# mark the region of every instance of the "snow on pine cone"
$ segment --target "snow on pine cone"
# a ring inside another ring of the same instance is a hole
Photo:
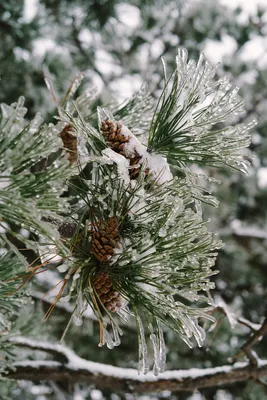
[[[71,125],[68,125],[60,132],[60,136],[63,142],[65,148],[69,154],[68,157],[70,164],[72,164],[76,162],[77,160],[77,138],[71,133],[69,133],[73,131]]]
[[[96,273],[93,279],[93,282],[94,288],[99,298],[99,299],[108,311],[115,312],[120,308],[121,308],[121,297],[119,293],[113,289],[112,285],[112,281],[106,271],[102,271]]]
[[[94,223],[91,232],[91,251],[97,259],[98,261],[107,263],[114,253],[115,248],[120,248],[119,243],[120,239],[118,227],[118,222],[117,217],[114,216],[107,219],[107,221],[101,221]]]
[[[122,132],[122,126],[123,126],[121,122],[114,122],[110,120],[106,120],[101,122],[101,130],[104,136],[106,142],[111,149],[116,152],[128,159],[130,166],[129,171],[130,179],[137,179],[141,166],[140,162],[143,157],[136,151],[130,155],[125,150],[125,144],[130,142],[131,136],[125,136]],[[145,172],[148,174],[148,171]]]

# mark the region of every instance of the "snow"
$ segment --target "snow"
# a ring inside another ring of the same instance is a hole
[[[259,330],[261,328],[261,324],[257,324],[250,321],[242,317],[239,317],[238,319],[239,323],[240,323],[246,326],[255,331]]]
[[[90,394],[91,396],[91,400],[99,400],[103,399],[102,392],[100,390],[94,389],[93,389]]]
[[[121,3],[117,5],[116,6],[116,11],[119,21],[127,26],[127,29],[133,30],[137,28],[140,22],[140,11],[136,6],[128,4],[129,3]]]
[[[9,341],[34,349],[47,352],[52,352],[64,355],[69,362],[65,365],[71,370],[75,371],[84,370],[93,375],[104,375],[108,377],[113,377],[119,379],[130,380],[142,382],[154,382],[159,379],[151,372],[149,372],[145,375],[139,375],[137,370],[133,369],[126,369],[109,365],[104,365],[100,363],[85,360],[78,356],[70,349],[62,345],[36,341],[22,337],[11,337]],[[160,376],[160,380],[179,380],[188,378],[195,379],[208,375],[211,375],[221,373],[229,373],[234,370],[246,368],[249,364],[246,362],[239,362],[232,365],[227,365],[211,368],[205,368],[201,369],[197,368],[193,368],[186,370],[179,370],[163,372]],[[37,368],[44,366],[47,366],[52,368],[56,367],[60,368],[62,364],[55,361],[26,361],[28,360],[14,363],[14,366],[31,366]],[[259,360],[259,367],[267,367],[267,360]]]
[[[40,245],[39,248],[40,258],[42,263],[57,263],[61,261],[62,259],[62,257],[56,253],[57,249],[58,248],[54,245]]]
[[[140,90],[141,85],[142,86],[143,82],[142,77],[138,74],[131,74],[133,75],[126,74],[119,78],[115,79],[112,80],[109,85],[111,91],[118,102],[119,103],[125,101],[125,100],[130,98],[133,94]]]
[[[267,51],[266,37],[254,36],[247,42],[245,44],[241,50],[240,53],[240,59],[244,62],[248,62],[248,63],[253,61],[257,62],[257,65],[260,70],[262,70],[266,69],[267,65],[267,54],[266,49]]]
[[[215,396],[215,400],[231,400],[233,399],[232,395],[228,392],[227,392],[224,390],[218,390]]]
[[[267,169],[266,167],[262,167],[258,169],[257,174],[257,179],[258,187],[261,189],[266,189],[267,187]]]
[[[38,12],[38,4],[39,4],[38,0],[24,0],[23,19],[26,23],[30,23]]]
[[[266,10],[266,0],[249,0],[251,1],[245,0],[220,0],[220,3],[232,9],[236,9],[236,8],[240,7],[242,11],[238,19],[239,22],[247,23],[250,15],[255,15],[258,7],[265,8]]]
[[[222,35],[221,41],[217,41],[210,39],[206,39],[205,44],[203,51],[207,58],[211,63],[216,64],[222,61],[223,57],[228,56],[233,56],[233,55],[237,49],[237,43],[235,39],[228,35],[224,34],[225,35]]]
[[[133,133],[124,125],[122,125],[121,134],[130,140],[124,144],[124,149],[125,157],[108,148],[102,151],[102,154],[104,157],[103,161],[108,163],[113,162],[117,164],[118,168],[118,173],[121,178],[126,184],[130,184],[129,169],[129,160],[126,158],[133,158],[137,155],[141,156],[141,158],[136,164],[136,166],[144,165],[144,168],[148,168],[150,173],[158,184],[160,185],[172,180],[173,176],[171,172],[166,158],[159,154],[151,154],[147,151],[147,147],[143,145]]]
[[[95,64],[97,68],[101,73],[106,74],[110,73],[112,70],[113,74],[117,75],[121,74],[122,70],[120,66],[115,64],[113,58],[110,53],[109,53],[103,49],[96,49],[95,54]]]
[[[239,227],[241,228],[234,229],[234,233],[238,235],[239,236],[250,237],[260,239],[267,239],[267,232],[266,230],[255,227]]]
[[[147,152],[146,153],[144,157],[144,161],[145,165],[149,168],[149,172],[153,175],[156,180],[157,184],[159,184],[160,185],[172,180],[173,176],[171,172],[166,158],[159,154],[151,154]]]
[[[205,397],[200,394],[202,393],[196,392],[186,400],[203,400],[207,399]]]
[[[147,151],[147,147],[142,144],[132,133],[127,127],[123,125],[121,132],[124,136],[130,138],[129,142],[125,143],[124,149],[126,156],[130,158],[135,156],[137,154],[142,157],[137,165],[143,164],[145,168],[149,168],[149,173],[152,174],[158,184],[160,185],[173,179],[173,177],[168,164],[166,158],[159,154],[151,154]]]
[[[128,160],[123,156],[117,153],[110,148],[108,148],[104,150],[103,149],[102,153],[105,158],[106,156],[107,161],[111,160],[109,161],[116,163],[118,168],[118,174],[122,180],[126,185],[130,183],[129,168],[129,160]]]
[[[231,220],[230,227],[228,228],[222,229],[220,230],[220,234],[225,235],[234,234],[238,236],[249,237],[259,239],[267,239],[267,233],[266,229],[263,229],[256,226],[242,226],[242,224],[240,220],[236,219],[232,221]]]

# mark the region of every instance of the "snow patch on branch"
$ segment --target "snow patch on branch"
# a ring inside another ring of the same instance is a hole
[[[146,153],[144,157],[144,162],[147,167],[149,171],[153,176],[158,184],[161,185],[172,180],[173,176],[170,170],[170,168],[166,158],[159,154],[151,154],[147,152]]]
[[[117,153],[110,148],[106,148],[106,149],[102,151],[105,160],[109,163],[113,163],[117,164],[118,172],[119,177],[122,179],[127,186],[130,182],[129,169],[129,160],[127,159],[123,156]]]
[[[22,337],[14,337],[9,340],[21,346],[52,353],[66,356],[68,362],[64,365],[70,370],[77,371],[84,370],[93,375],[100,375],[117,379],[132,380],[138,382],[152,382],[166,380],[175,380],[179,381],[183,379],[196,379],[202,377],[223,373],[230,373],[236,370],[245,368],[249,366],[249,363],[245,362],[239,362],[232,365],[228,365],[211,368],[205,368],[201,369],[197,368],[193,368],[186,370],[178,370],[163,372],[159,379],[151,372],[149,372],[145,375],[139,375],[136,369],[126,369],[89,361],[83,359],[77,355],[70,349],[62,345],[36,341]],[[14,366],[19,366],[40,368],[43,366],[51,366],[51,368],[62,366],[62,364],[54,361],[33,361],[29,360],[15,363]],[[259,367],[267,367],[267,360],[259,360]]]
[[[122,125],[122,129],[121,132],[126,138],[130,138],[128,142],[126,142],[124,146],[124,150],[126,157],[133,158],[137,155],[141,157],[137,165],[144,165],[144,169],[148,168],[149,172],[153,177],[159,185],[163,184],[173,179],[173,176],[166,158],[159,154],[152,154],[148,152],[147,146],[143,145],[132,133],[126,126]]]

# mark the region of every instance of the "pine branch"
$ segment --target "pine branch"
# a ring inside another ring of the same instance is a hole
[[[61,275],[54,287],[56,294],[46,314],[47,319],[62,296],[74,306],[73,317],[79,325],[89,304],[99,321],[100,346],[107,345],[110,349],[120,344],[121,331],[116,314],[125,322],[134,313],[138,336],[140,361],[139,369],[146,373],[148,368],[146,334],[150,333],[154,354],[154,374],[164,371],[165,347],[161,323],[175,331],[190,346],[193,336],[201,347],[206,334],[198,322],[198,318],[211,318],[205,307],[209,300],[206,292],[215,286],[208,278],[216,272],[212,269],[221,244],[209,231],[202,217],[201,200],[216,205],[208,190],[199,187],[197,174],[193,174],[187,164],[194,162],[217,166],[226,165],[245,172],[248,164],[239,151],[250,143],[248,132],[252,125],[223,128],[219,126],[229,116],[241,110],[243,103],[237,96],[237,88],[231,91],[228,80],[213,81],[215,70],[201,55],[198,63],[188,59],[186,50],[179,49],[174,73],[164,88],[151,123],[150,118],[153,101],[145,89],[126,104],[113,111],[98,107],[96,116],[93,92],[87,92],[77,98],[76,93],[83,77],[82,73],[75,78],[58,108],[60,122],[55,126],[42,126],[39,118],[25,125],[23,99],[10,107],[2,105],[2,146],[4,150],[3,185],[5,190],[0,191],[1,203],[0,212],[2,221],[15,223],[18,229],[23,228],[34,234],[37,240],[23,238],[21,233],[12,232],[12,227],[7,231],[39,254],[40,262],[35,266],[25,265],[30,278],[52,262]],[[179,175],[174,178],[170,165],[177,169]],[[137,138],[125,123],[135,132],[143,135]],[[49,91],[55,93],[47,78]],[[10,129],[14,124],[16,129],[10,136]],[[8,242],[18,257],[18,250]],[[110,322],[107,330],[107,318]]]
[[[261,360],[257,367],[253,366],[246,362],[205,369],[199,369],[179,370],[162,373],[158,379],[150,373],[145,376],[139,375],[136,370],[130,369],[125,369],[88,361],[76,355],[73,351],[66,347],[61,345],[35,341],[27,339],[23,337],[12,338],[13,343],[23,347],[46,352],[54,355],[61,359],[64,358],[67,362],[51,361],[25,361],[14,363],[6,375],[8,378],[29,380],[34,381],[46,380],[55,381],[81,382],[94,385],[100,389],[109,388],[126,392],[159,392],[167,388],[171,391],[192,391],[199,389],[230,384],[238,382],[245,382],[251,379],[258,379],[267,375],[267,360]]]

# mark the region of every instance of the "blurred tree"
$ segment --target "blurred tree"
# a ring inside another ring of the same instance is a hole
[[[133,1],[129,3],[118,1],[61,1],[41,0],[36,2],[36,11],[34,16],[27,18],[26,7],[30,7],[28,2],[10,1],[0,5],[0,64],[1,86],[0,101],[10,104],[24,94],[30,118],[39,110],[49,122],[57,107],[45,85],[44,76],[52,80],[56,90],[56,95],[59,100],[77,73],[81,70],[85,72],[88,87],[97,87],[101,92],[100,103],[110,103],[123,100],[128,97],[146,81],[153,96],[157,98],[163,85],[159,57],[164,56],[169,66],[178,47],[184,45],[195,59],[201,50],[214,62],[221,61],[217,75],[228,75],[241,89],[248,113],[239,119],[246,122],[256,117],[259,123],[254,129],[248,158],[252,161],[252,168],[248,177],[221,171],[208,170],[209,175],[222,181],[221,185],[213,184],[213,191],[220,201],[220,210],[209,207],[205,207],[205,218],[211,218],[211,229],[217,232],[226,244],[219,254],[217,262],[218,275],[214,277],[216,288],[211,295],[215,300],[215,312],[217,323],[211,326],[204,348],[189,349],[170,331],[165,332],[168,351],[167,360],[168,369],[213,367],[227,364],[230,357],[234,357],[249,337],[250,331],[244,318],[259,326],[266,314],[266,278],[267,172],[267,116],[265,111],[267,98],[267,61],[264,46],[267,34],[267,10],[259,8],[249,13],[242,8],[231,9],[222,4],[211,1]],[[133,345],[133,333],[130,327],[122,345],[114,351],[96,349],[97,343],[95,322],[88,318],[82,327],[71,326],[66,342],[82,357],[95,361],[122,367],[136,367],[136,349]],[[1,383],[0,394],[3,398],[26,399],[34,398],[39,399],[131,399],[138,398],[137,394],[123,394],[106,389],[102,392],[79,384],[32,384],[25,381],[15,388],[13,384]],[[166,391],[146,398],[195,399],[267,399],[266,389],[255,382],[241,382],[218,388],[201,389],[201,395],[190,395],[184,392],[177,394]],[[55,309],[50,320],[42,328],[46,333],[47,339],[59,338],[62,333],[61,327],[68,318],[68,309]],[[36,281],[32,289],[36,303],[34,312],[39,316],[41,307],[47,310],[48,306],[44,301],[41,306],[38,299],[51,285],[48,274],[47,282],[44,278]],[[239,322],[228,321],[225,315],[226,305],[239,317]],[[263,356],[267,342],[265,336],[257,348],[258,355]]]

